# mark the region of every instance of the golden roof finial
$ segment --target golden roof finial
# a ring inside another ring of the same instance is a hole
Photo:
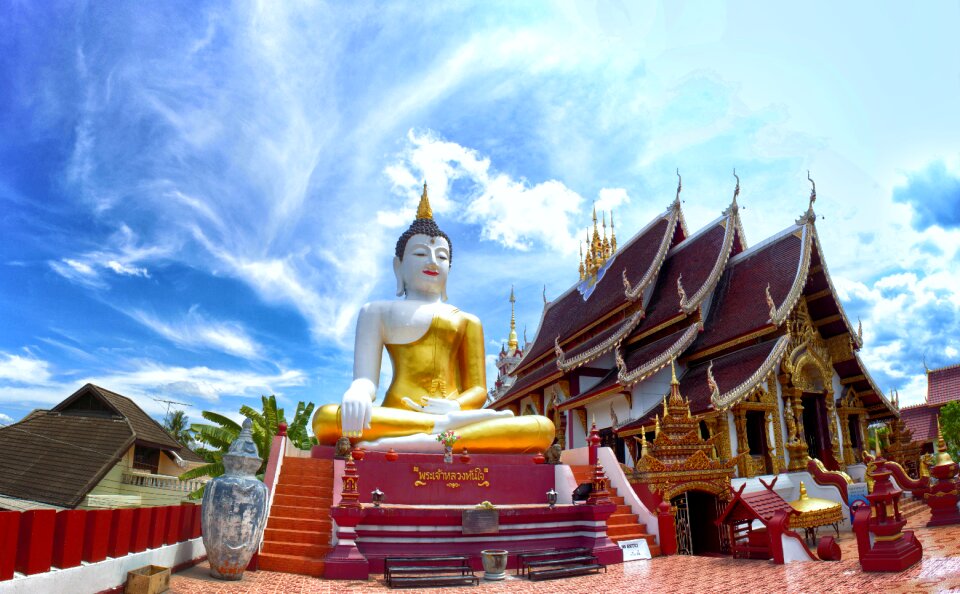
[[[427,185],[426,181],[424,181],[422,193],[418,207],[416,218],[419,219],[432,219],[432,210],[429,203]]]
[[[579,272],[581,282],[585,279],[586,274],[584,262],[583,251],[583,245],[581,241],[580,246],[580,255]],[[545,291],[544,289],[544,302],[546,305]]]
[[[515,327],[515,312],[514,307],[515,301],[514,288],[511,284],[510,304],[511,302],[511,311],[510,330],[508,342],[508,346],[512,353],[518,349],[518,339]]]
[[[614,221],[614,217],[612,209],[610,213],[611,215],[611,222],[610,226],[611,230],[611,237],[610,242],[611,250],[611,254],[616,252],[617,247],[617,243],[615,233]]]
[[[655,415],[655,437],[660,435],[660,419],[659,415]]]
[[[672,373],[671,381],[671,385],[679,385],[679,383],[676,376],[675,369],[675,358],[671,358],[671,375]]]

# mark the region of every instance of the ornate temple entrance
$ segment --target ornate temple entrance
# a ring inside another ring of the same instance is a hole
[[[840,470],[835,461],[830,439],[830,427],[827,414],[824,394],[803,393],[801,399],[803,410],[803,432],[807,446],[809,456],[821,460],[829,470]]]
[[[675,520],[678,548],[678,554],[689,555],[716,555],[729,554],[729,547],[724,534],[715,522],[725,505],[713,494],[691,489],[675,497],[670,501],[676,511]]]

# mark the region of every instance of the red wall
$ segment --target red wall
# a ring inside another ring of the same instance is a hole
[[[127,509],[97,510],[33,510],[24,512],[0,511],[0,581],[12,579],[14,571],[28,575],[49,571],[52,567],[65,568],[78,566],[81,560],[95,562],[110,557],[121,557],[131,553],[200,537],[200,505],[184,504],[179,506]]]

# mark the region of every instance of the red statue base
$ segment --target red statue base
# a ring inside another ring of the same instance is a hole
[[[870,507],[862,504],[853,507],[853,528],[856,535],[861,566],[864,571],[881,571],[896,572],[904,570],[919,562],[922,556],[922,546],[912,531],[903,531],[906,521],[901,515],[899,509],[899,501],[902,491],[892,484],[889,471],[878,471],[870,473],[875,482],[873,492],[867,496],[871,503]]]
[[[926,526],[936,526],[960,523],[960,510],[958,510],[958,501],[960,501],[960,481],[957,480],[958,466],[955,462],[935,465],[931,469],[931,474],[937,479],[937,483],[931,487],[924,495],[924,500],[931,509],[931,518]]]

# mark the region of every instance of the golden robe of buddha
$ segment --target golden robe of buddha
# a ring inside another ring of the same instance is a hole
[[[397,243],[394,267],[398,283],[397,292],[404,300],[369,303],[363,307],[358,318],[354,360],[354,379],[339,405],[320,406],[313,419],[313,430],[321,444],[332,445],[342,436],[361,439],[361,445],[374,449],[420,452],[442,451],[436,435],[450,429],[460,437],[454,446],[478,453],[540,453],[551,445],[556,431],[551,420],[539,415],[514,416],[512,412],[482,409],[486,396],[484,341],[480,320],[443,302],[452,253],[449,239],[433,222],[425,185],[416,220]],[[393,367],[393,378],[380,406],[374,406],[384,347],[387,351]]]

